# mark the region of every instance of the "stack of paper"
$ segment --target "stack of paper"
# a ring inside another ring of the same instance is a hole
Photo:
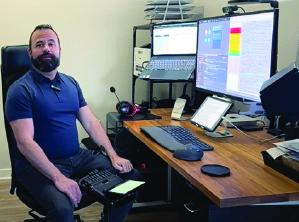
[[[291,140],[275,143],[276,147],[274,148],[268,149],[266,152],[274,159],[278,158],[279,156],[286,155],[291,159],[299,162],[299,139],[293,139],[295,140]]]
[[[181,19],[179,20],[202,18],[203,16],[203,7],[201,7],[197,8],[192,5],[193,0],[149,0],[147,2],[145,10],[144,10],[146,14],[145,18],[149,20],[164,20],[162,21],[170,20],[174,20]]]

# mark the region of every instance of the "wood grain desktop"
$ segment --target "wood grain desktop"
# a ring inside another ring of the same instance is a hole
[[[164,116],[161,120],[150,120],[132,121],[124,122],[124,126],[150,149],[161,158],[170,166],[190,182],[200,191],[219,207],[223,207],[244,206],[254,204],[299,200],[299,184],[265,165],[260,152],[274,146],[271,142],[259,143],[236,130],[230,129],[234,136],[229,138],[212,138],[205,135],[203,130],[192,124],[188,121],[176,121],[170,119],[171,109],[152,110],[152,114]],[[180,160],[173,157],[171,152],[168,151],[143,134],[139,128],[143,126],[155,126],[157,125],[179,125],[190,129],[198,138],[214,147],[214,151],[206,151],[201,161],[196,161],[192,162]],[[231,171],[231,176],[219,178],[207,176],[200,171],[201,166],[207,164],[219,164],[229,167]],[[258,131],[256,132],[250,132],[250,135],[256,135],[264,139],[272,137],[264,131]]]

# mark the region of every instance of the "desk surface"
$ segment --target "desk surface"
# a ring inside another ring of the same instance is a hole
[[[264,164],[260,152],[274,146],[271,142],[259,144],[254,140],[247,137],[236,130],[230,129],[234,136],[229,138],[212,138],[205,135],[202,129],[199,128],[187,121],[174,121],[167,117],[170,115],[170,110],[164,109],[153,111],[153,114],[165,116],[160,120],[153,120],[131,121],[124,122],[124,126],[128,128],[130,132],[138,138],[153,151],[172,167],[189,181],[219,207],[229,207],[271,202],[275,202],[299,200],[299,184],[272,169]],[[213,151],[206,151],[201,161],[190,162],[176,159],[172,155],[172,153],[163,148],[139,131],[141,126],[153,126],[155,125],[180,125],[188,128],[203,141],[215,147]],[[205,164],[220,164],[229,167],[231,171],[231,176],[219,178],[207,176],[200,171],[201,166]],[[253,132],[249,133],[266,139],[272,137],[265,132],[260,131],[258,132]]]

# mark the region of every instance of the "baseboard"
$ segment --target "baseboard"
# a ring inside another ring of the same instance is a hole
[[[9,169],[0,169],[0,180],[3,179],[10,179],[11,177],[11,168],[7,168]]]

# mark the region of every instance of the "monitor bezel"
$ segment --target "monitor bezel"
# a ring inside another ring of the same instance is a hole
[[[237,13],[229,15],[224,15],[212,17],[208,17],[200,19],[196,22],[199,27],[199,22],[207,20],[223,18],[240,16],[265,13],[273,12],[273,23],[272,44],[272,52],[271,57],[270,74],[269,78],[270,77],[276,74],[277,70],[278,47],[278,25],[279,13],[279,9],[273,9],[269,10],[264,10],[249,12],[238,14]],[[196,86],[197,74],[197,70],[198,62],[197,64],[198,46],[198,42],[199,28],[197,28],[197,37],[196,54],[196,58],[194,82],[193,82],[196,91],[201,92],[207,93],[221,97],[225,97],[238,101],[249,101],[258,102],[247,98],[240,97],[226,93],[217,92],[215,91],[202,88]]]

